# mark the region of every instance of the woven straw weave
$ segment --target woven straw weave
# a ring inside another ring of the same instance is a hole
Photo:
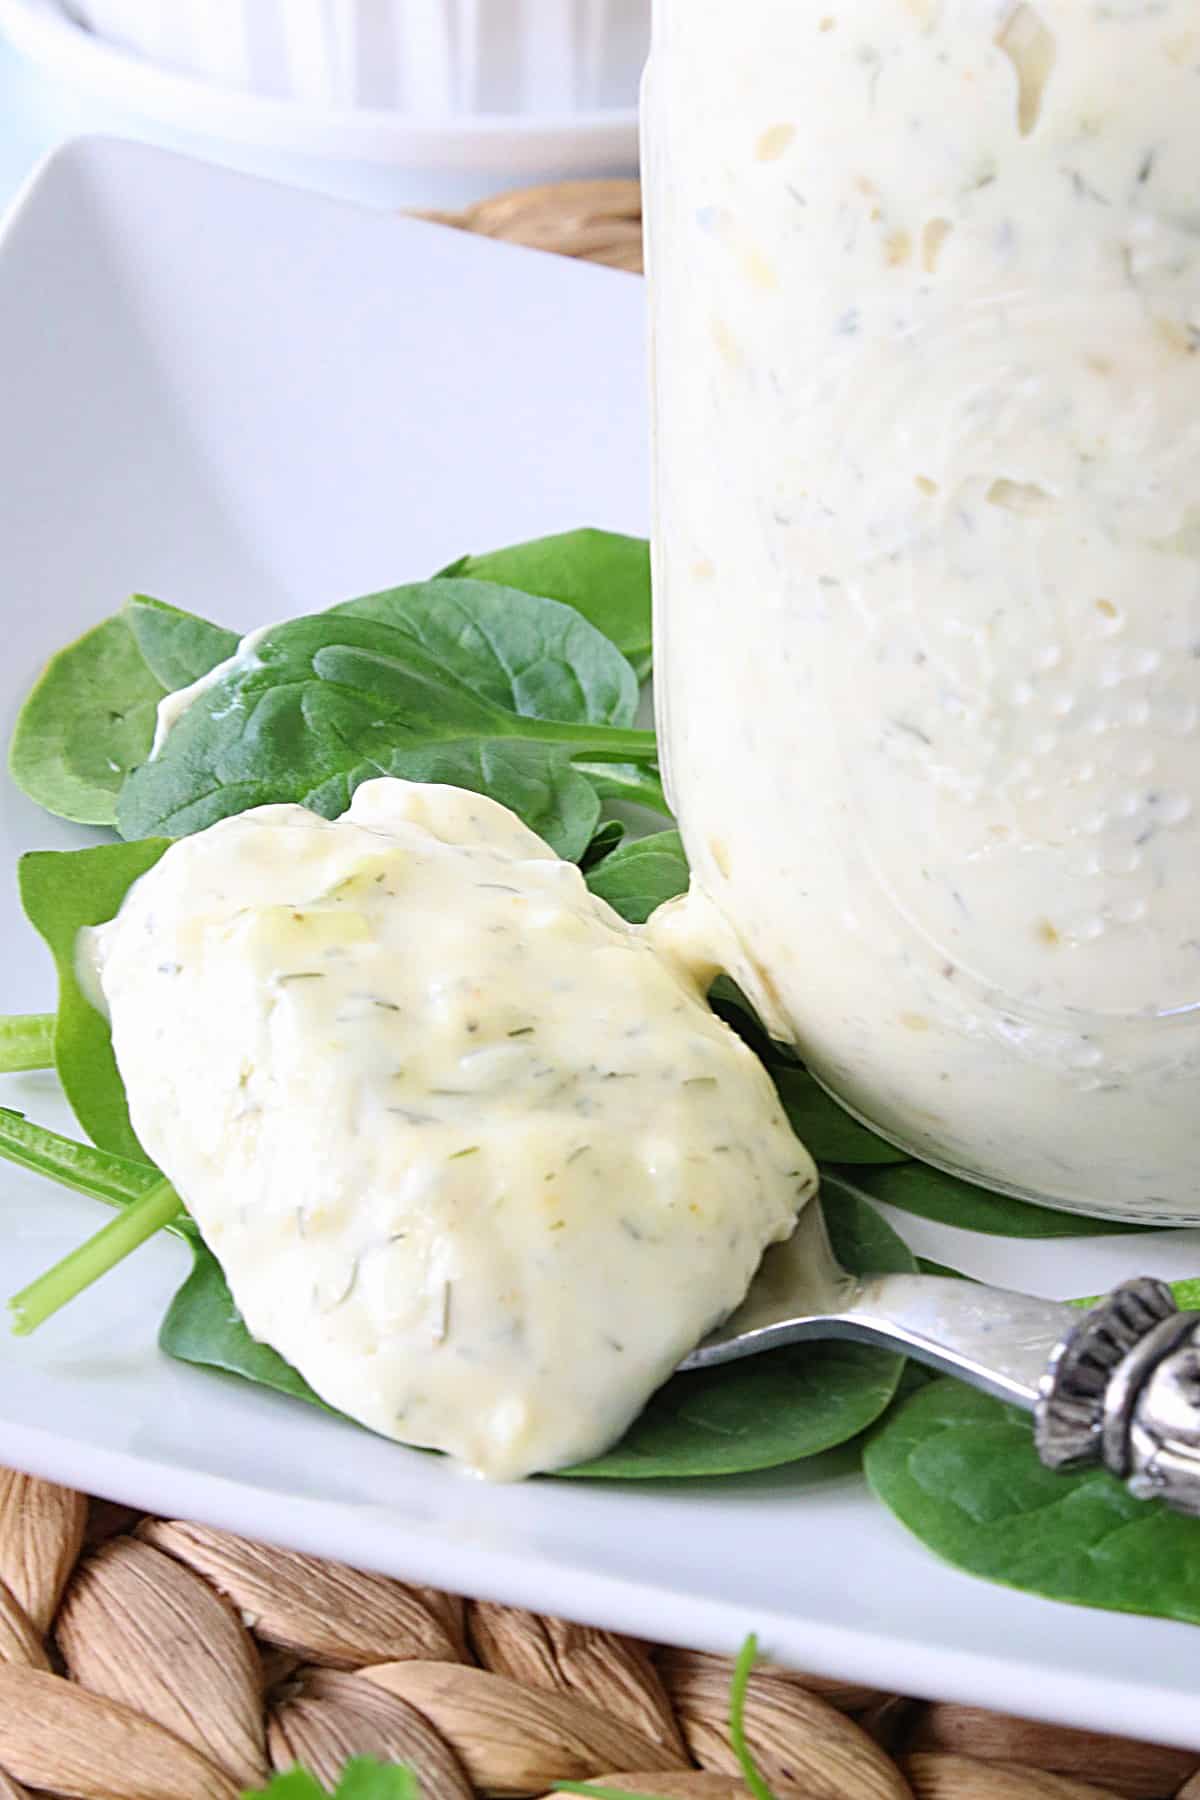
[[[732,1800],[745,1794],[728,1732],[729,1659],[644,1645],[603,1631],[424,1589],[181,1522],[153,1518],[0,1469],[0,1800],[26,1800],[31,1791],[88,1800],[228,1800],[300,1760],[330,1787],[349,1756],[365,1753],[414,1765],[426,1800],[553,1794],[556,1781],[600,1778],[670,1800]],[[752,1748],[781,1800],[1200,1800],[1200,1755],[1015,1720],[964,1706],[922,1702],[765,1665],[752,1675],[746,1717]],[[636,182],[606,181],[532,190],[492,199],[443,223],[632,271],[642,268],[640,198]]]

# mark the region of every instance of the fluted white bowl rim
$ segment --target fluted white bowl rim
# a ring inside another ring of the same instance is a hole
[[[64,81],[176,128],[307,155],[411,166],[465,167],[501,157],[512,168],[543,165],[550,154],[565,167],[577,160],[581,168],[620,158],[636,161],[638,118],[636,107],[544,115],[489,112],[419,116],[382,108],[323,108],[304,102],[228,88],[185,73],[164,69],[118,45],[103,40],[68,15],[60,0],[0,0],[0,29],[18,50]]]

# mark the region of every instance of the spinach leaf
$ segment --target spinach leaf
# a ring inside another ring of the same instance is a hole
[[[78,823],[109,825],[116,820],[118,794],[129,770],[145,760],[153,738],[156,706],[167,691],[146,665],[127,617],[121,613],[98,625],[52,658],[20,709],[9,751],[9,770],[16,784],[31,798],[52,813]]]
[[[568,605],[486,581],[436,579],[358,598],[331,608],[329,616],[345,615],[373,620],[410,637],[444,669],[481,698],[522,717],[593,722],[618,726],[632,725],[638,704],[638,683],[630,664],[612,643]]]
[[[904,1359],[857,1345],[829,1343],[782,1350],[710,1370],[674,1377],[652,1400],[621,1445],[592,1462],[560,1474],[614,1479],[691,1478],[747,1472],[817,1455],[858,1435],[881,1415],[894,1397]],[[302,1377],[274,1352],[253,1340],[240,1318],[218,1263],[203,1245],[196,1245],[193,1271],[173,1300],[160,1333],[160,1348],[180,1360],[233,1373],[290,1396],[320,1403]],[[850,1268],[911,1271],[916,1265],[905,1245],[873,1210],[851,1193],[838,1193],[826,1201],[827,1218],[837,1254]]]
[[[193,1268],[168,1308],[159,1332],[159,1348],[179,1361],[231,1373],[288,1396],[305,1400],[330,1411],[300,1374],[274,1350],[252,1338],[237,1309],[218,1261],[202,1241],[193,1243]]]
[[[238,634],[149,596],[135,595],[127,604],[121,616],[127,620],[145,665],[168,692],[190,685],[235,653],[239,642]]]
[[[884,1412],[894,1396],[902,1359],[852,1344],[827,1342],[776,1350],[764,1355],[672,1378],[653,1398],[621,1443],[594,1461],[559,1473],[572,1478],[633,1480],[698,1479],[753,1472],[813,1457],[858,1435]]]
[[[907,1153],[885,1142],[851,1116],[803,1068],[772,1067],[771,1072],[785,1110],[796,1134],[817,1162],[855,1165],[903,1163],[909,1161]]]
[[[689,878],[688,866],[679,834],[674,831],[665,831],[621,846],[588,873],[589,887],[630,923],[643,923],[660,904],[686,891]]]
[[[266,633],[253,659],[226,674],[181,718],[158,759],[142,766],[125,782],[117,822],[126,838],[187,835],[221,818],[267,802],[296,801],[329,818],[343,813],[358,783],[381,774],[452,784],[482,792],[509,806],[565,857],[583,855],[598,821],[599,802],[592,787],[572,766],[573,757],[654,760],[654,734],[585,720],[544,720],[501,705],[490,696],[491,670],[476,689],[460,678],[455,658],[428,649],[405,629],[343,611],[295,620]],[[588,705],[598,690],[595,670],[579,668],[579,691]],[[522,688],[520,698],[532,704],[533,693]]]
[[[581,870],[586,874],[611,854],[622,842],[627,832],[624,824],[616,820],[607,820],[598,827],[580,861]]]
[[[750,1472],[811,1457],[853,1439],[880,1416],[893,1400],[904,1364],[903,1357],[857,1345],[833,1342],[793,1346],[710,1369],[675,1376],[655,1395],[620,1445],[592,1462],[563,1473],[573,1477],[624,1479],[698,1478]],[[852,1192],[839,1189],[824,1192],[822,1202],[837,1258],[854,1271],[914,1271],[916,1260],[884,1220]]]
[[[649,546],[645,540],[594,529],[582,529],[527,542],[483,555],[464,557],[442,573],[488,581],[557,600],[572,606],[618,646],[644,680],[651,665],[651,578]]]
[[[1125,1222],[1061,1212],[979,1187],[914,1160],[889,1168],[855,1174],[853,1180],[860,1193],[916,1215],[961,1228],[989,1234],[1032,1239],[1137,1233],[1152,1228]]]
[[[29,1014],[0,1017],[0,1073],[14,1073],[54,1068],[54,1015]]]
[[[801,1066],[793,1048],[770,1037],[749,999],[731,978],[723,974],[718,976],[708,993],[708,1001],[713,1010],[740,1036],[772,1073],[781,1068],[793,1069]]]
[[[55,1062],[62,1085],[81,1125],[98,1146],[146,1163],[147,1159],[130,1124],[124,1089],[115,1063],[107,1020],[92,1006],[79,985],[75,963],[78,934],[83,927],[103,923],[114,917],[132,883],[157,861],[167,847],[165,838],[134,843],[105,845],[73,852],[33,852],[22,857],[18,868],[23,908],[52,951],[58,973],[59,995],[54,1044]]]
[[[657,772],[648,768],[639,768],[635,765],[580,763],[576,767],[587,776],[600,798],[641,807],[670,819],[673,815]]]
[[[868,1480],[877,1497],[932,1551],[966,1572],[1059,1601],[1200,1623],[1200,1521],[1169,1512],[1158,1503],[1136,1500],[1121,1483],[1101,1470],[1067,1475],[1044,1469],[1035,1452],[1029,1418],[950,1379],[930,1382],[887,1417],[867,1445],[864,1462]]]

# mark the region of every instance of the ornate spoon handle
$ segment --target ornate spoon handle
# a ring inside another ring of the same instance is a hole
[[[1055,1349],[1034,1406],[1036,1444],[1043,1463],[1058,1470],[1103,1464],[1141,1498],[1159,1498],[1176,1511],[1200,1516],[1200,1312],[1178,1310],[1168,1286],[1154,1279],[1141,1278],[1125,1283],[1087,1313]]]

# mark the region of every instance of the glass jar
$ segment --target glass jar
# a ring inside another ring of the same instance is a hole
[[[1169,1222],[1200,1221],[1200,24],[1195,0],[1037,0],[658,0],[646,99],[646,180],[655,347],[659,681],[667,774],[701,901],[711,900],[735,938],[724,960],[767,1016],[847,1107],[918,1156],[989,1185],[1072,1209]]]

